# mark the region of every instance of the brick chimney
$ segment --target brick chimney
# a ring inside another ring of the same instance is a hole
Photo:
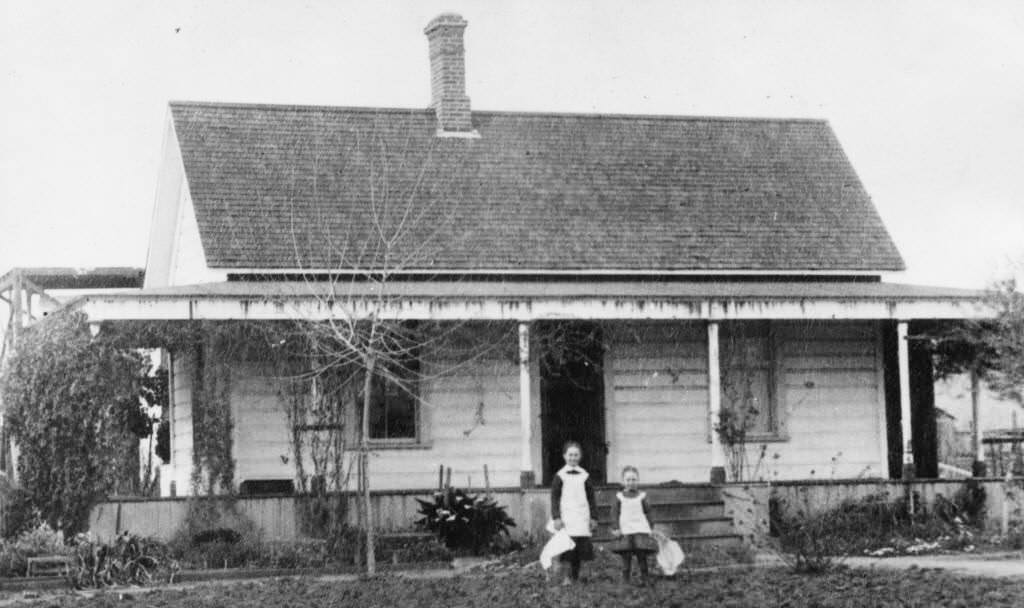
[[[439,135],[474,135],[471,117],[470,102],[465,89],[465,66],[463,36],[467,22],[459,15],[452,13],[444,13],[431,20],[424,30],[429,42],[429,55],[431,67],[431,89],[432,97],[430,107],[434,109],[437,117]]]

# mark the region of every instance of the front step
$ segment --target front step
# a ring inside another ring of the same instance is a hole
[[[711,500],[691,502],[655,502],[649,498],[649,503],[651,510],[651,517],[658,521],[665,520],[695,518],[699,519],[724,517],[724,502],[720,500]],[[612,504],[599,504],[597,510],[599,520],[609,520],[612,512]]]
[[[691,485],[672,485],[640,486],[640,490],[647,493],[650,502],[684,502],[721,501],[721,491],[719,487],[708,484],[693,484]],[[620,491],[621,487],[617,485],[600,486],[596,490],[598,504],[610,504],[614,497],[616,492]]]
[[[725,515],[725,506],[720,494],[720,489],[710,485],[680,485],[676,486],[654,486],[641,488],[647,495],[651,510],[651,518],[653,526],[681,544],[685,552],[689,548],[695,550],[711,547],[725,548],[742,546],[743,542],[742,536],[733,532],[733,520]],[[593,541],[602,543],[614,540],[610,533],[613,526],[611,519],[612,505],[619,487],[605,487],[597,489],[597,517],[599,524]]]

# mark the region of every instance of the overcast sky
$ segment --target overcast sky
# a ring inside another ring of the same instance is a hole
[[[167,101],[194,100],[425,108],[429,101],[427,46],[422,27],[440,11],[459,11],[467,20],[467,87],[474,109],[503,110],[824,118],[830,121],[909,266],[901,281],[980,288],[1024,254],[1024,2],[702,2],[481,2],[465,1],[347,2],[337,1],[51,2],[3,0],[0,22],[0,273],[14,266],[144,265]]]

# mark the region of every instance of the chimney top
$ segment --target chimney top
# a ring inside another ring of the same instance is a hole
[[[438,135],[447,136],[477,136],[472,126],[470,102],[465,89],[465,66],[463,36],[467,21],[459,15],[452,13],[444,13],[431,20],[424,29],[429,45],[429,56],[431,68],[431,89],[432,97],[430,106],[435,110],[438,124]]]
[[[429,37],[432,31],[443,26],[451,26],[465,28],[468,23],[462,16],[455,13],[442,13],[430,21],[424,29],[424,33]]]

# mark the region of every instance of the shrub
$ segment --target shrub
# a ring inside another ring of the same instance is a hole
[[[963,549],[971,547],[976,539],[970,524],[980,525],[984,516],[985,492],[977,482],[970,482],[949,500],[939,494],[930,508],[923,507],[919,497],[915,495],[916,510],[912,515],[908,498],[892,499],[885,493],[871,495],[859,500],[845,500],[828,511],[813,513],[808,503],[791,510],[783,500],[773,497],[770,502],[771,530],[787,560],[797,571],[818,572],[828,570],[839,557],[855,553],[869,553],[873,555],[914,554],[941,549]]]
[[[795,572],[810,573],[823,573],[832,568],[836,561],[836,549],[834,534],[828,518],[822,515],[808,515],[800,511],[792,515],[786,514],[781,509],[773,510],[771,521],[773,532],[777,537],[782,558]]]
[[[105,496],[119,490],[133,490],[138,481],[137,447],[139,438],[131,430],[140,428],[140,382],[149,370],[149,363],[140,351],[121,347],[112,336],[92,337],[83,314],[58,312],[29,327],[8,360],[0,377],[0,389],[6,412],[5,423],[20,450],[16,471],[22,490],[20,498],[52,526],[70,536],[87,527],[91,507]]]
[[[69,553],[70,549],[65,543],[63,533],[52,529],[46,522],[41,522],[37,519],[35,524],[22,532],[13,539],[0,542],[0,576],[25,576],[27,569],[28,558],[41,556],[62,555]]]
[[[420,504],[419,514],[423,516],[416,524],[437,535],[448,549],[470,550],[475,556],[485,551],[501,551],[510,547],[512,543],[508,529],[516,525],[503,506],[498,505],[492,498],[468,493],[460,489],[449,488],[435,493],[433,502],[416,499]]]
[[[74,552],[74,563],[70,576],[72,585],[77,589],[88,588],[101,588],[113,585],[145,585],[159,579],[162,573],[166,573],[166,579],[170,581],[177,569],[177,565],[168,559],[166,547],[161,542],[144,538],[124,532],[109,544],[101,543],[86,535],[80,533],[76,538]]]
[[[173,558],[190,567],[197,568],[220,568],[239,567],[249,565],[259,560],[261,556],[268,552],[257,534],[249,531],[242,533],[228,528],[216,528],[191,535],[177,534],[168,547]]]
[[[240,512],[234,500],[222,500],[194,497],[189,503],[184,525],[175,533],[168,546],[171,555],[187,567],[204,568],[238,567],[251,564],[268,552],[262,540],[260,531],[253,521]]]
[[[453,557],[450,550],[433,537],[422,538],[410,537],[389,537],[385,536],[379,538],[378,553],[384,559],[390,559],[396,562],[409,563],[449,562]]]

